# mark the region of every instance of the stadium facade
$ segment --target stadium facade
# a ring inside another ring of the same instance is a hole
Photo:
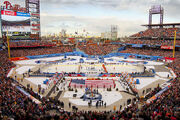
[[[6,41],[7,36],[7,34],[11,41],[28,40],[40,40],[40,0],[0,0],[1,2],[1,15],[0,24],[1,30],[0,37],[2,37],[2,40]]]

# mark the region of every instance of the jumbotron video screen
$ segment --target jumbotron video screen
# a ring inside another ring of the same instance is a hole
[[[30,39],[30,37],[32,33],[34,34],[38,33],[39,30],[37,24],[36,24],[39,20],[40,22],[39,18],[32,16],[32,14],[37,12],[32,9],[30,10],[28,9],[26,3],[28,1],[24,0],[1,0],[2,7],[1,8],[1,22],[2,28],[1,26],[2,34],[2,35],[6,36],[6,33],[9,33],[7,34],[11,39],[12,40],[22,40],[20,39],[26,40]],[[33,8],[36,8],[36,4],[33,4],[33,7],[32,5],[29,7]],[[29,1],[32,2],[34,1]],[[37,26],[32,26],[35,25]]]

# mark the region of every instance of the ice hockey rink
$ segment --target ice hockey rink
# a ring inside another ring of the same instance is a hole
[[[99,92],[102,96],[102,100],[108,105],[106,106],[111,105],[118,101],[119,101],[124,98],[123,97],[119,91],[126,91],[127,87],[124,83],[120,82],[119,83],[120,79],[118,76],[108,77],[110,76],[103,77],[98,74],[105,73],[126,73],[126,74],[138,72],[143,72],[145,66],[147,71],[151,69],[156,69],[154,68],[158,66],[162,66],[165,64],[162,62],[152,61],[146,60],[142,60],[130,58],[118,57],[120,56],[106,58],[105,57],[104,62],[100,62],[99,58],[89,58],[78,56],[67,56],[66,59],[64,56],[52,57],[35,59],[23,60],[18,61],[14,62],[17,66],[11,70],[8,75],[9,76],[13,76],[13,74],[17,74],[17,76],[22,77],[22,75],[28,72],[29,70],[32,71],[39,69],[40,73],[82,73],[85,75],[80,77],[76,76],[70,77],[72,76],[66,76],[65,78],[66,82],[61,85],[57,86],[61,90],[63,90],[63,95],[62,93],[61,98],[67,99],[72,103],[76,105],[83,106],[88,106],[88,101],[84,101],[80,98],[85,92],[85,88],[77,88],[78,92],[72,91],[68,91],[67,87],[72,79],[86,80],[90,78],[94,78],[103,79],[113,80],[116,86],[110,91],[106,91],[106,89],[102,88],[95,88],[93,89],[98,89]],[[142,90],[147,87],[147,86],[160,80],[165,82],[174,77],[176,76],[172,70],[167,70],[169,71],[163,71],[159,72],[159,71],[153,76],[155,77],[136,77],[132,78],[135,80],[139,79],[139,84],[136,84],[135,88],[138,90]],[[39,84],[40,86],[46,90],[48,90],[53,83],[45,84],[44,83],[45,80],[53,79],[49,77],[29,77],[27,76],[23,79],[25,80],[33,86],[34,86],[34,90],[37,90]],[[73,97],[73,94],[77,94],[76,98]],[[95,102],[93,102],[92,105],[95,106]],[[169,76],[168,78],[166,77]],[[118,92],[117,90],[118,87]]]

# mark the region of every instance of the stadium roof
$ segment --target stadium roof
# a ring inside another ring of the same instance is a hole
[[[180,23],[168,23],[164,24],[153,24],[149,25],[149,24],[142,25],[142,26],[149,27],[158,27],[171,26],[173,27],[180,26]]]

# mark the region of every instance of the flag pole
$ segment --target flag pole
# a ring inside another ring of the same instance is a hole
[[[173,59],[175,56],[175,51],[176,39],[176,29],[175,31],[174,40],[173,53]]]
[[[7,35],[6,33],[8,47],[8,52],[9,60],[11,58],[10,53],[10,48],[9,41],[8,32],[8,28],[7,30]]]

